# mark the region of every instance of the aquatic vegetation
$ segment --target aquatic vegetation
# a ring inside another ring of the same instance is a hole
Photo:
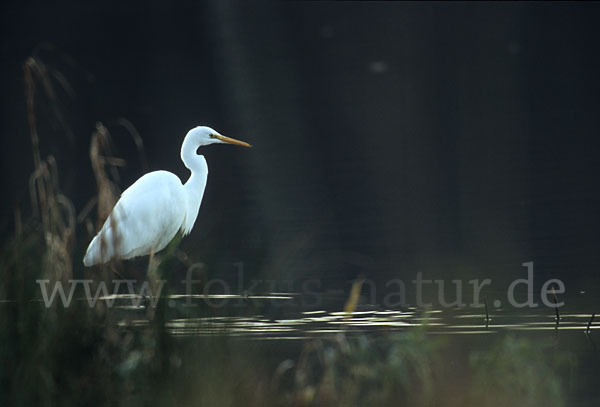
[[[568,351],[555,349],[552,343],[546,339],[535,341],[519,338],[509,335],[497,343],[494,347],[485,351],[473,352],[470,356],[470,363],[473,370],[473,385],[471,389],[472,397],[479,405],[488,406],[506,406],[518,404],[532,406],[561,406],[568,405],[567,400],[568,388],[565,384],[570,382],[577,362],[574,354]]]
[[[437,368],[439,361],[440,341],[432,338],[428,338],[423,328],[417,328],[411,331],[374,336],[363,334],[356,336],[338,335],[330,339],[316,340],[306,343],[294,369],[291,369],[293,376],[293,387],[286,397],[292,405],[392,405],[403,402],[412,405],[427,405],[434,399]]]

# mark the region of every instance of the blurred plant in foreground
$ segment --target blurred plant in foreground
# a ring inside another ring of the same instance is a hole
[[[516,405],[539,406],[567,406],[567,390],[564,385],[573,374],[576,364],[575,354],[567,351],[559,351],[553,348],[551,344],[545,341],[541,343],[512,336],[508,336],[487,351],[472,352],[470,356],[470,362],[473,372],[473,382],[471,386],[472,399],[480,406],[511,406]]]
[[[281,364],[275,377],[279,383],[287,369],[293,372],[293,384],[286,401],[294,405],[393,405],[402,402],[412,405],[428,405],[434,400],[436,376],[440,361],[441,341],[427,336],[425,327],[417,327],[411,331],[376,335],[361,334],[357,336],[350,336],[339,334],[330,339],[318,339],[306,343],[297,362],[287,361]]]

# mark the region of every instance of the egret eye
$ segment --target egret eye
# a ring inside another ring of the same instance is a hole
[[[209,136],[211,138],[215,138],[218,137],[214,134],[210,133]]]

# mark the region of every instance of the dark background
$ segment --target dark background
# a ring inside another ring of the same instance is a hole
[[[67,126],[54,118],[39,93],[41,156],[54,155],[58,163],[61,188],[79,211],[96,191],[88,154],[91,134],[99,120],[112,131],[118,154],[129,162],[120,174],[122,191],[145,171],[126,131],[112,124],[121,117],[130,121],[143,137],[149,170],[166,169],[185,179],[188,175],[179,158],[181,142],[188,129],[202,123],[254,145],[252,150],[216,145],[203,149],[210,169],[207,191],[194,231],[180,245],[193,259],[207,262],[215,274],[235,273],[230,263],[243,261],[249,275],[281,279],[319,276],[327,287],[343,285],[361,272],[378,281],[393,277],[412,279],[416,270],[436,278],[524,278],[522,262],[535,261],[536,285],[549,278],[562,278],[571,294],[600,283],[597,271],[600,217],[598,212],[600,55],[599,7],[598,3],[419,3],[223,2],[218,0],[205,2],[92,3],[76,1],[50,2],[3,1],[1,8],[1,185],[3,193],[0,232],[4,239],[13,233],[13,209],[19,205],[25,217],[31,213],[28,184],[33,165],[26,115],[22,66],[27,57],[33,54],[65,78],[73,92],[61,91],[58,98]],[[80,227],[74,263],[80,258],[90,237]]]

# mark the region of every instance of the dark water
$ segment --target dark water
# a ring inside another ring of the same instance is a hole
[[[361,297],[352,313],[344,311],[349,294],[319,296],[321,307],[306,306],[300,293],[277,292],[258,295],[172,294],[151,298],[129,294],[120,294],[100,297],[94,308],[88,308],[89,297],[74,295],[71,307],[93,310],[92,314],[73,314],[74,321],[64,323],[68,315],[43,306],[43,301],[29,300],[27,307],[52,323],[41,338],[28,338],[35,343],[46,343],[45,352],[61,354],[64,346],[81,361],[102,372],[105,363],[80,353],[79,343],[100,328],[102,344],[116,340],[119,356],[111,358],[112,370],[127,383],[134,383],[119,393],[143,404],[145,395],[134,388],[149,385],[143,371],[152,371],[152,362],[165,357],[173,378],[167,384],[154,386],[157,394],[181,380],[193,387],[193,377],[217,377],[208,403],[220,402],[230,377],[245,377],[249,374],[271,382],[268,403],[278,405],[288,397],[311,394],[303,405],[312,405],[313,389],[322,398],[327,372],[335,371],[340,383],[350,379],[349,387],[361,387],[364,394],[387,395],[380,385],[391,374],[403,374],[423,387],[430,381],[434,387],[422,391],[441,405],[464,405],[477,400],[485,406],[524,401],[528,405],[594,405],[600,394],[596,385],[600,355],[600,318],[595,318],[586,298],[560,298],[566,304],[558,310],[546,307],[516,309],[489,305],[447,308],[406,306],[399,309],[387,309],[379,304],[369,304]],[[16,310],[14,300],[3,300],[0,306],[3,320]],[[57,374],[71,380],[82,373],[68,365]],[[106,305],[107,314],[98,320],[91,315]],[[352,371],[365,371],[368,377],[378,378],[374,383],[357,375]],[[207,393],[206,383],[191,393],[195,395]],[[404,355],[400,365],[394,364],[393,354]],[[342,384],[333,393],[339,395],[348,391]],[[111,380],[102,385],[107,389],[118,385]],[[515,395],[506,389],[517,386]],[[238,389],[232,391],[239,396],[245,394]]]
[[[378,353],[376,343],[382,338],[400,338],[423,333],[416,341],[399,346],[407,352],[429,352],[418,347],[431,343],[441,343],[441,354],[424,363],[428,368],[440,370],[446,379],[436,385],[434,393],[444,394],[443,405],[463,402],[451,399],[453,393],[473,391],[481,375],[490,376],[488,380],[501,387],[511,380],[518,380],[523,386],[547,393],[550,405],[562,405],[551,395],[554,388],[540,380],[562,385],[565,390],[567,405],[593,405],[600,396],[596,383],[600,361],[600,318],[593,316],[594,310],[584,301],[559,308],[558,315],[555,308],[541,307],[530,309],[472,307],[450,308],[431,307],[421,308],[408,306],[401,309],[386,309],[377,305],[359,304],[353,313],[344,312],[345,297],[323,298],[323,309],[301,307],[298,293],[275,293],[260,296],[216,295],[172,295],[164,298],[168,308],[165,326],[169,335],[178,340],[209,338],[228,338],[242,343],[265,342],[271,351],[267,357],[278,370],[287,363],[298,365],[312,344],[332,343],[328,349],[337,351],[355,341],[372,343],[369,352]],[[115,305],[122,318],[117,324],[129,330],[145,330],[151,323],[144,307],[134,309],[128,304],[129,298],[116,298]],[[503,396],[511,402],[520,399],[504,389],[501,397],[488,389],[485,398],[493,405],[501,405]],[[350,355],[337,361],[344,367],[356,363]],[[542,405],[545,396],[537,395],[535,400],[530,400],[530,405]],[[224,301],[221,307],[207,307],[206,301]],[[542,379],[531,379],[531,373],[517,371],[529,368]],[[553,362],[562,358],[568,361],[564,366]],[[439,363],[445,367],[434,368]]]

